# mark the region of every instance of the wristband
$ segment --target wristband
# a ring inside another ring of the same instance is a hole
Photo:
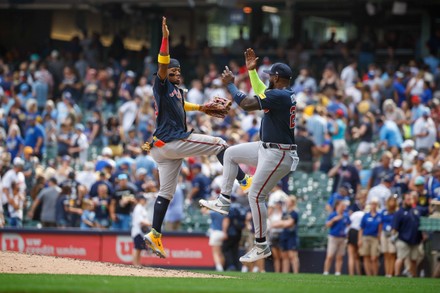
[[[170,55],[164,56],[159,54],[158,57],[158,62],[162,64],[169,64],[170,62]]]
[[[168,48],[168,38],[162,38],[162,44],[161,42],[160,52],[165,53],[167,53],[169,51]]]
[[[184,107],[185,111],[196,111],[200,110],[200,105],[187,102],[185,102]]]
[[[234,100],[239,106],[242,101],[242,100],[246,98],[246,95],[238,90],[238,88],[233,83],[229,83],[227,86],[227,88]]]

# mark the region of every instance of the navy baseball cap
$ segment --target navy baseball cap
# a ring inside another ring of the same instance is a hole
[[[274,63],[270,69],[271,70],[263,70],[263,72],[268,74],[271,75],[277,75],[284,78],[291,79],[293,74],[291,69],[287,64],[281,63]]]
[[[170,61],[169,65],[168,63],[168,68],[180,68],[180,63],[177,59],[171,58]]]

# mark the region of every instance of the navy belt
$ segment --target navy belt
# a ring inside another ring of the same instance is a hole
[[[286,150],[295,151],[297,150],[297,145],[295,144],[282,144],[272,143],[262,142],[262,144],[265,149],[270,148],[278,149],[282,150]]]

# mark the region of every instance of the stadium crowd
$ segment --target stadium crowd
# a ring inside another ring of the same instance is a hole
[[[297,171],[306,173],[323,172],[333,179],[334,184],[327,203],[329,238],[324,274],[328,274],[334,260],[336,276],[340,274],[344,255],[348,250],[349,273],[378,275],[380,253],[384,254],[385,276],[399,275],[405,258],[409,274],[416,276],[416,266],[423,258],[423,241],[427,238],[418,229],[419,218],[433,212],[430,203],[440,199],[440,64],[438,56],[440,36],[436,35],[429,43],[430,54],[421,60],[399,61],[391,54],[385,62],[374,64],[374,54],[367,55],[361,50],[352,55],[347,45],[330,40],[318,49],[319,56],[312,59],[299,43],[280,47],[275,56],[262,56],[258,73],[265,83],[269,79],[262,71],[277,61],[285,61],[299,72],[291,84],[297,95],[297,142],[300,161]],[[157,64],[149,57],[129,57],[123,47],[114,43],[108,50],[103,47],[97,35],[81,39],[75,38],[63,47],[22,55],[12,51],[0,57],[0,139],[1,213],[0,226],[21,227],[25,224],[44,227],[129,230],[133,219],[132,213],[138,203],[147,208],[147,216],[152,217],[152,203],[159,186],[156,162],[140,146],[151,137],[155,123],[154,100],[151,83]],[[233,58],[225,51],[215,57],[207,46],[199,50],[202,57],[194,63],[189,50],[182,42],[171,49],[171,56],[193,65],[192,80],[186,79],[180,87],[187,88],[186,98],[190,103],[202,104],[214,96],[228,96],[219,79],[223,66],[227,64],[237,77],[236,81],[240,90],[253,94],[243,60]],[[287,181],[283,179],[268,197],[270,238],[275,272],[300,272],[298,252],[300,245],[297,228],[301,220],[301,210],[296,210],[297,198],[291,194]],[[199,199],[219,196],[221,167],[214,158],[196,158],[187,159],[182,167],[179,185],[166,217],[166,231],[179,230],[186,214],[199,209],[196,205]],[[244,247],[251,247],[252,226],[246,200],[240,188],[236,188],[235,205],[227,217],[205,212],[211,216],[210,239],[217,270],[239,269],[238,250],[246,238]],[[188,113],[188,125],[196,131],[222,137],[231,145],[258,139],[261,116],[253,112],[247,113],[235,106],[224,120],[209,117],[198,112]],[[265,271],[263,262],[242,270]],[[234,42],[234,50],[243,51],[249,43]],[[136,221],[145,227],[151,221]],[[243,169],[250,174],[255,170]]]

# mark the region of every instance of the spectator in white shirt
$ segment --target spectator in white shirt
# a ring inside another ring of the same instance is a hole
[[[24,175],[22,172],[24,166],[24,162],[21,158],[17,157],[13,161],[13,168],[6,172],[2,179],[1,183],[2,187],[2,198],[1,202],[4,204],[9,202],[9,199],[12,195],[12,187],[13,183],[18,184],[22,195],[24,200],[24,195],[26,190],[25,179]]]
[[[197,79],[195,80],[193,80],[191,84],[191,88],[187,94],[187,101],[190,103],[198,104],[202,104],[205,102],[205,98],[203,92],[203,86],[201,81]]]
[[[147,233],[147,231],[151,224],[148,220],[148,216],[146,208],[147,198],[142,194],[137,196],[136,195],[137,203],[132,214],[132,221],[131,236],[134,242],[133,259],[133,265],[137,266],[141,266],[140,259],[141,255],[141,251],[147,249],[145,243],[143,239],[143,235]]]
[[[141,99],[139,96],[135,95],[135,96],[134,100],[131,100],[126,102],[120,107],[118,112],[119,116],[119,121],[121,122],[123,131],[125,135],[128,131],[135,121],[137,116],[138,111],[140,107]]]
[[[430,109],[425,107],[422,111],[422,117],[418,118],[415,122],[413,128],[414,136],[416,137],[415,141],[416,145],[416,150],[423,153],[428,154],[431,149],[436,141],[437,132],[435,124],[433,120],[430,116]]]
[[[81,124],[76,124],[75,127],[75,132],[71,139],[71,147],[69,148],[69,152],[74,160],[75,158],[76,163],[82,165],[87,161],[88,149],[89,146],[87,137],[84,133],[85,127]]]
[[[405,172],[412,170],[414,161],[418,154],[418,153],[414,148],[414,141],[412,140],[405,140],[402,144],[401,146],[402,150],[402,154],[403,168]]]
[[[383,178],[381,183],[377,185],[370,189],[370,191],[368,192],[366,204],[369,205],[373,198],[377,198],[378,200],[379,205],[378,207],[378,211],[383,211],[386,207],[386,202],[391,195],[391,189],[390,189],[394,180],[393,176],[392,175],[388,175],[384,178]]]
[[[350,64],[343,69],[341,73],[341,78],[342,84],[345,90],[346,90],[351,87],[354,87],[355,84],[358,79],[357,65],[357,61],[354,59],[352,60],[351,60]]]

